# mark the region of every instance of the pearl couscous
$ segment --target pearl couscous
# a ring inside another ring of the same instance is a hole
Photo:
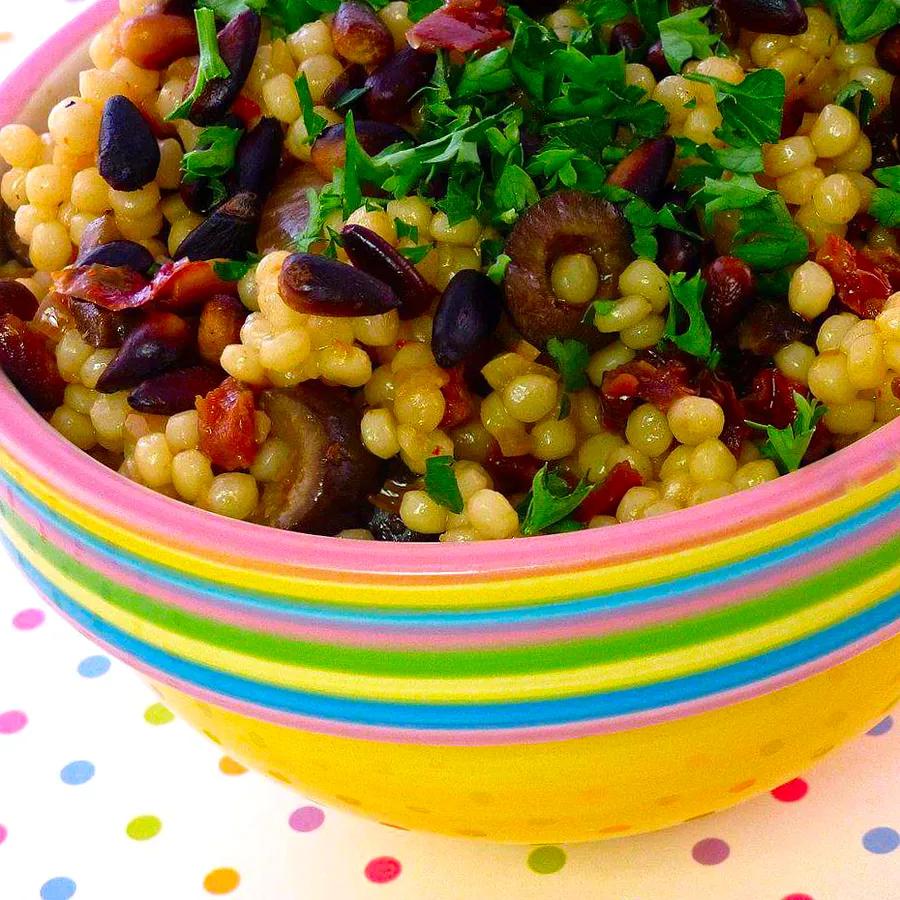
[[[900,415],[900,86],[900,32],[895,9],[875,32],[796,1],[725,3],[700,18],[692,4],[671,0],[665,21],[610,20],[603,4],[539,2],[507,9],[496,0],[448,0],[442,8],[332,0],[320,16],[275,9],[164,0],[120,0],[121,11],[93,40],[77,92],[55,104],[42,131],[11,122],[0,128],[0,366],[57,432],[128,479],[201,509],[270,526],[358,539],[464,542],[599,528],[669,513],[761,485],[860,438]]]

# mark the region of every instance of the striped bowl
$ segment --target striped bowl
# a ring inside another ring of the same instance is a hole
[[[219,518],[163,497],[121,478],[63,440],[0,378],[0,508],[6,545],[38,590],[81,631],[144,674],[177,712],[241,759],[327,803],[353,808],[395,826],[521,842],[597,839],[659,828],[727,806],[790,778],[882,716],[900,695],[900,420],[830,458],[759,488],[661,518],[577,534],[463,546],[373,544],[286,533]],[[0,121],[38,121],[86,59],[77,48],[110,17],[115,2],[103,0],[66,28],[0,88]]]

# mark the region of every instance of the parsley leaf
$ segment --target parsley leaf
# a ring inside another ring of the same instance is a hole
[[[713,216],[718,212],[744,209],[758,204],[772,192],[758,184],[751,175],[735,175],[730,179],[706,178],[702,187],[691,199],[692,205],[702,205],[707,224],[712,225]]]
[[[834,103],[851,111],[857,116],[862,126],[867,125],[876,105],[874,96],[859,80],[852,80],[839,90],[834,99]]]
[[[532,536],[542,533],[546,533],[554,527],[566,523],[560,530],[577,530],[577,524],[567,522],[568,518],[580,505],[594,486],[582,480],[572,491],[561,476],[548,470],[546,463],[534,476],[532,488],[521,507],[521,533],[526,536]]]
[[[318,19],[324,13],[334,13],[338,7],[340,0],[200,0],[198,5],[213,10],[219,18],[228,21],[247,9],[251,9],[266,17],[277,31],[292,35],[303,25]],[[377,6],[377,2],[372,2],[372,6]]]
[[[766,432],[767,439],[760,449],[764,457],[774,460],[783,474],[798,470],[809,447],[818,421],[828,412],[827,408],[814,398],[811,404],[803,395],[793,392],[796,409],[794,421],[789,426],[779,429],[772,425],[764,425],[747,421],[748,426]]]
[[[424,479],[425,490],[433,500],[456,514],[462,513],[464,509],[464,504],[456,476],[453,470],[454,458],[448,455],[427,458]]]
[[[745,209],[740,216],[739,225],[733,239],[732,253],[756,269],[771,271],[804,261],[809,256],[809,242],[805,233],[794,222],[783,200],[777,192],[772,191],[758,204]]]
[[[686,75],[687,79],[708,84],[713,87],[719,111],[724,121],[715,134],[733,147],[752,146],[779,141],[786,88],[784,76],[774,69],[761,69],[748,74],[740,84],[733,84],[714,77],[694,73]]]
[[[585,344],[580,341],[573,339],[560,340],[553,336],[547,343],[547,351],[554,361],[567,391],[576,391],[586,386],[587,380],[585,371],[590,359],[590,354]]]
[[[309,209],[308,213],[307,224],[302,232],[294,236],[292,243],[293,249],[298,252],[309,252],[311,246],[321,239],[326,220],[331,213],[342,208],[342,196],[340,190],[333,184],[324,187],[319,193],[312,188],[307,189],[306,194]]]
[[[226,126],[211,126],[200,132],[195,149],[186,153],[182,160],[182,181],[187,184],[205,181],[211,192],[211,206],[217,206],[227,197],[227,190],[222,177],[234,168],[236,149],[243,133],[243,129]]]
[[[315,112],[306,74],[302,72],[295,81],[295,87],[299,99],[303,121],[307,134],[304,143],[311,143],[324,131],[328,124],[325,118]]]
[[[825,0],[838,22],[848,42],[856,43],[866,41],[896,24],[900,18],[900,7],[892,0]]]
[[[501,47],[482,56],[470,59],[465,63],[453,94],[456,99],[466,98],[481,94],[495,93],[509,89],[513,85],[514,79],[512,71],[508,65],[510,52],[507,48]]]
[[[213,268],[216,275],[224,281],[234,282],[238,281],[242,278],[252,269],[254,269],[262,258],[259,254],[253,253],[249,253],[245,260],[234,260],[224,261],[220,260],[213,263]]]
[[[712,333],[702,308],[702,301],[707,285],[698,273],[688,281],[684,272],[678,272],[669,276],[670,300],[667,320],[663,336],[683,351],[704,361],[711,366],[715,360],[712,342]]]
[[[231,74],[219,52],[214,11],[202,6],[194,11],[200,51],[198,69],[194,87],[189,96],[166,117],[167,121],[186,118],[197,100],[209,82],[218,78],[226,78]]]
[[[676,15],[664,19],[659,22],[659,31],[664,55],[673,72],[678,73],[686,61],[692,58],[703,59],[713,55],[715,46],[719,43],[719,37],[711,32],[702,19],[710,12],[711,6],[703,6],[691,9],[686,9]]]
[[[511,257],[504,253],[500,253],[487,269],[486,274],[494,283],[498,285],[502,283],[507,269],[511,261]]]
[[[414,23],[419,21],[427,15],[436,10],[442,5],[441,0],[410,0],[407,14],[410,20]]]
[[[401,248],[397,251],[414,265],[423,261],[434,248],[430,243],[418,246]]]
[[[414,242],[418,242],[419,238],[419,229],[417,225],[411,225],[398,218],[394,218],[394,223],[398,239],[401,240],[408,238]]]
[[[875,180],[884,187],[874,189],[869,208],[869,212],[880,224],[891,228],[900,227],[900,166],[891,166],[874,170],[872,174]]]
[[[504,166],[494,189],[494,204],[501,220],[510,224],[529,206],[537,202],[539,198],[537,190],[531,178],[521,166],[508,162]]]

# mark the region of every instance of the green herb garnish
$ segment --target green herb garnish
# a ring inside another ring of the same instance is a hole
[[[874,179],[882,186],[875,189],[872,194],[869,208],[869,212],[881,225],[891,228],[900,227],[900,166],[890,166],[874,170],[872,174]]]
[[[826,0],[826,4],[831,10],[848,42],[855,43],[864,42],[897,24],[900,19],[900,7],[892,0]]]
[[[242,129],[225,126],[211,126],[200,132],[195,149],[186,153],[182,160],[182,181],[189,184],[204,181],[211,192],[211,205],[215,206],[221,203],[227,196],[227,189],[221,178],[232,170],[235,164],[236,149],[243,133]]]
[[[534,476],[532,488],[520,507],[521,531],[523,535],[528,536],[563,531],[578,530],[581,526],[569,518],[593,488],[591,484],[582,480],[574,489],[570,489],[566,481],[554,472],[550,472],[546,463]]]
[[[447,455],[442,456],[430,457],[426,460],[426,471],[424,477],[425,490],[432,499],[452,512],[458,514],[463,512],[464,504],[455,473],[453,469],[454,463],[454,457]]]
[[[585,344],[580,341],[573,339],[561,340],[553,336],[547,343],[547,352],[552,357],[561,376],[566,391],[576,391],[586,386],[587,380],[585,371],[590,359],[590,354]]]
[[[245,276],[248,272],[256,267],[262,258],[259,254],[251,253],[243,260],[214,261],[213,266],[215,274],[221,279],[225,281],[234,282],[238,281]]]
[[[714,367],[718,354],[714,352],[711,329],[702,308],[702,301],[707,285],[698,273],[687,281],[684,271],[669,276],[670,300],[667,320],[664,332],[664,338],[670,341],[681,350],[704,361],[709,367]]]
[[[811,404],[804,396],[794,391],[793,395],[796,408],[796,415],[791,425],[779,429],[772,425],[764,425],[747,421],[748,426],[766,432],[767,439],[760,449],[763,456],[773,460],[783,474],[797,470],[800,466],[809,446],[818,422],[827,412],[827,408],[814,398]]]
[[[678,73],[686,61],[693,58],[702,59],[714,55],[714,50],[720,39],[717,35],[713,34],[703,20],[710,10],[711,6],[703,6],[687,10],[661,20],[658,27],[664,55],[673,72]]]
[[[780,136],[786,88],[784,77],[781,73],[772,69],[761,69],[750,73],[738,84],[733,84],[714,77],[694,73],[684,76],[690,80],[708,84],[713,87],[719,111],[724,120],[715,134],[733,147],[751,146],[756,147],[764,143],[776,142]]]
[[[307,134],[304,143],[311,143],[324,131],[328,124],[327,120],[316,112],[305,73],[301,73],[295,81],[295,86],[300,104],[302,117]]]
[[[174,110],[166,117],[167,121],[185,118],[189,115],[194,103],[199,97],[209,82],[218,78],[228,78],[230,71],[219,53],[218,40],[216,28],[215,15],[211,9],[202,7],[195,10],[195,18],[200,52],[198,68],[194,87],[189,96]]]
[[[847,109],[856,115],[862,126],[867,125],[876,105],[875,97],[859,80],[852,80],[839,90],[834,99],[834,103]]]

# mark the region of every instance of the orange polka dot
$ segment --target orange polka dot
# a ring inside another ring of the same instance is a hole
[[[247,769],[242,765],[233,759],[227,756],[223,756],[219,761],[219,770],[226,775],[235,776],[243,774],[247,772]]]
[[[240,882],[240,876],[236,870],[229,868],[221,868],[212,871],[207,874],[204,880],[204,887],[207,892],[211,894],[220,895],[227,894],[236,889]]]

